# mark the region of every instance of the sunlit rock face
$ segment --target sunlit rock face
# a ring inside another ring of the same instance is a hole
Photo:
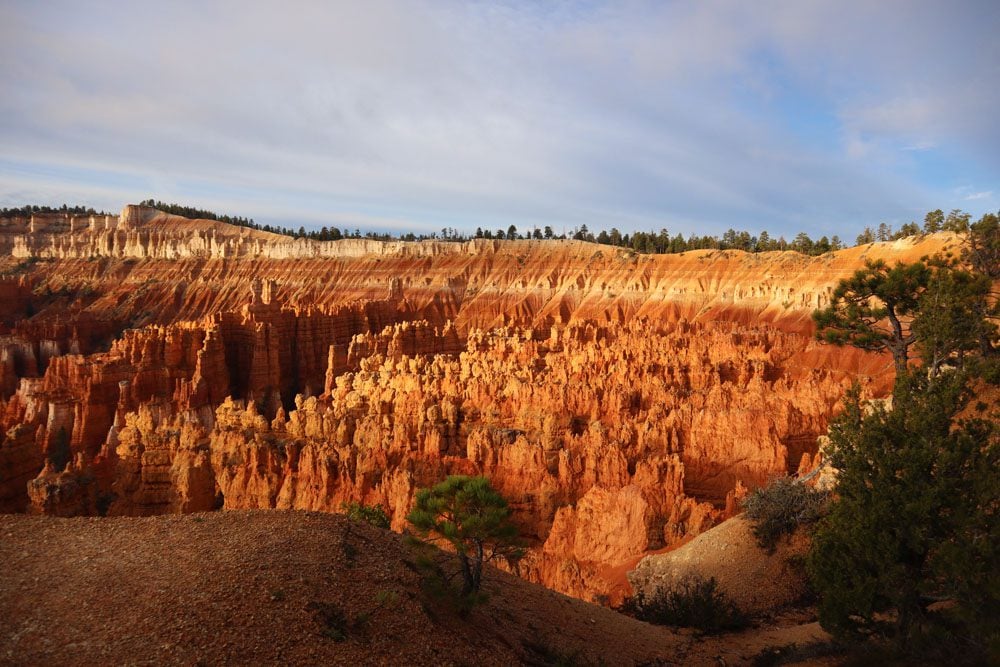
[[[614,600],[625,588],[625,575],[643,555],[684,542],[734,512],[736,497],[778,475],[809,466],[845,387],[858,380],[871,396],[885,392],[892,364],[883,356],[822,346],[811,340],[810,311],[827,303],[834,284],[870,259],[911,260],[957,244],[950,234],[855,248],[810,259],[794,253],[699,252],[646,257],[600,245],[558,241],[386,243],[357,240],[324,243],[300,240],[128,206],[119,217],[85,219],[51,216],[5,221],[0,236],[0,510],[57,514],[143,515],[229,508],[298,508],[337,512],[347,500],[381,504],[400,531],[416,490],[452,474],[486,474],[509,500],[530,547],[520,575],[578,597]],[[57,470],[58,449],[68,443],[68,460]]]

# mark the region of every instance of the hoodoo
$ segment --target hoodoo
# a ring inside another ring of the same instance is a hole
[[[654,257],[577,241],[376,242],[294,239],[208,220],[193,220],[130,205],[116,218],[43,215],[8,220],[0,227],[2,318],[0,341],[0,510],[60,515],[143,515],[224,509],[289,508],[336,512],[348,501],[385,507],[395,529],[402,529],[416,490],[454,474],[484,474],[509,501],[529,546],[519,574],[576,597],[616,601],[628,590],[625,575],[644,555],[681,544],[735,512],[737,497],[775,477],[807,467],[846,387],[859,380],[868,396],[884,394],[892,377],[891,359],[857,350],[832,351],[811,340],[810,310],[826,305],[836,283],[871,259],[908,260],[957,246],[951,233],[869,244],[810,258],[791,252],[698,251]]]
[[[3,3],[0,123],[0,664],[565,665],[1000,664],[1000,541],[996,532],[1000,462],[1000,136],[997,123],[1000,2],[764,2],[369,2],[257,3],[239,14],[209,3]]]

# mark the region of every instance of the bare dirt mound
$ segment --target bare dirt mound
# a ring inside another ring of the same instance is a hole
[[[645,557],[628,576],[634,589],[652,593],[661,588],[673,588],[689,577],[715,578],[721,591],[731,598],[741,609],[753,613],[768,612],[795,602],[803,597],[806,591],[805,570],[795,562],[802,559],[808,549],[807,537],[800,534],[781,540],[774,554],[769,554],[757,545],[750,522],[742,516],[737,516],[714,527],[673,551]]]
[[[280,511],[235,511],[218,513],[144,518],[58,518],[0,514],[0,664],[366,664],[584,665],[687,664],[747,664],[765,647],[814,640],[822,635],[814,624],[794,623],[701,640],[688,632],[656,627],[491,570],[485,585],[491,598],[464,620],[426,597],[412,551],[398,535],[330,514]]]

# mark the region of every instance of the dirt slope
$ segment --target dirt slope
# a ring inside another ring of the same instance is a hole
[[[434,605],[424,605],[410,550],[398,535],[353,523],[339,515],[275,511],[236,511],[209,514],[109,519],[0,515],[0,664],[473,664],[477,665],[552,664],[571,657],[576,664],[720,664],[744,664],[763,648],[820,636],[814,624],[783,628],[754,629],[741,635],[706,640],[642,623],[605,609],[564,596],[493,570],[486,585],[492,598],[464,621]],[[343,642],[327,637],[315,606],[342,611],[348,622]],[[357,624],[359,614],[371,613],[368,624]],[[390,601],[378,611],[380,599]]]
[[[769,554],[757,545],[750,522],[742,515],[728,520],[697,536],[685,544],[667,553],[646,556],[628,576],[633,588],[651,594],[660,588],[673,588],[689,577],[715,578],[721,590],[743,610],[751,612],[767,612],[790,604],[801,598],[807,590],[804,568],[793,564],[795,559],[801,560],[808,550],[808,538],[803,534],[796,534],[792,540],[781,539],[774,554]]]

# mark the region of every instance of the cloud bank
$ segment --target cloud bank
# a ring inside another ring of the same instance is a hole
[[[552,226],[716,232],[733,227],[791,235],[800,230],[851,238],[863,225],[919,219],[927,209],[961,207],[975,214],[1000,208],[1000,126],[994,119],[1000,104],[1000,6],[992,2],[709,2],[465,3],[371,0],[364,2],[57,3],[9,2],[0,7],[0,204],[83,202],[107,209],[151,196],[254,217],[259,222],[421,230]]]

